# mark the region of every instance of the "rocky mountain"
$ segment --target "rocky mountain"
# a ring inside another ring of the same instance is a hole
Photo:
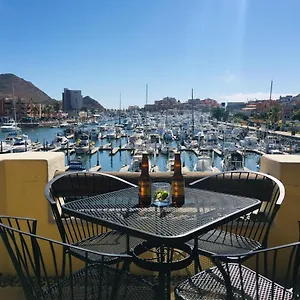
[[[49,104],[53,104],[55,100],[50,97],[44,92],[38,88],[32,83],[21,78],[13,74],[0,74],[0,98],[5,97],[12,98],[12,87],[14,87],[14,95],[16,98],[20,97],[28,100],[32,100],[32,102],[36,103]]]
[[[88,96],[84,96],[86,97],[83,97],[83,107],[84,107],[89,110],[93,109],[97,109],[99,111],[103,111],[105,109],[99,102],[92,98]]]

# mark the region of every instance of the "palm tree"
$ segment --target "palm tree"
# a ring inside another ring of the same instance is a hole
[[[280,110],[278,106],[272,106],[268,115],[268,118],[270,122],[273,126],[279,121],[279,116]]]

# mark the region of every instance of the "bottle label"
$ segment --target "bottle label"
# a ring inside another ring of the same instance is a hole
[[[151,196],[151,185],[149,181],[140,181],[139,184],[139,195],[142,196]]]
[[[184,182],[182,181],[173,181],[172,184],[172,192],[173,196],[180,196],[184,195]]]

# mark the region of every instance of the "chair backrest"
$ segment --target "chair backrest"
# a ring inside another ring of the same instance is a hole
[[[195,181],[190,183],[190,187],[218,192],[231,194],[246,197],[259,199],[262,203],[259,210],[249,214],[238,220],[238,222],[227,224],[226,230],[230,229],[232,231],[234,230],[236,234],[241,234],[261,242],[265,248],[270,228],[284,198],[285,194],[285,189],[282,183],[277,179],[270,175],[258,172],[250,171],[230,171],[212,175]]]
[[[300,242],[269,248],[259,250],[235,256],[230,253],[230,257],[225,255],[218,255],[211,257],[221,272],[224,278],[230,278],[230,280],[225,281],[228,299],[272,299],[276,300],[285,299],[299,299],[300,275]],[[249,268],[242,264],[247,260]],[[268,279],[269,280],[262,279],[261,275]],[[284,288],[279,288],[279,285]],[[290,296],[293,292],[293,297]]]
[[[45,188],[45,193],[46,197],[49,202],[55,219],[63,242],[71,243],[71,244],[97,234],[103,233],[107,229],[99,226],[86,221],[76,219],[62,213],[62,205],[67,202],[76,200],[108,192],[137,186],[131,183],[112,175],[98,172],[67,172],[69,173],[62,174],[54,178],[48,182]]]
[[[40,299],[111,299],[112,291],[118,287],[117,281],[120,276],[120,264],[116,264],[116,268],[107,267],[104,263],[108,256],[121,258],[124,260],[131,258],[126,255],[114,255],[87,250],[35,235],[37,221],[32,219],[28,219],[4,216],[0,216],[0,233],[13,264],[22,284],[26,298],[31,300]],[[73,255],[70,250],[79,250],[84,253],[83,258],[84,262],[80,261]],[[96,265],[91,264],[88,256],[98,256]],[[26,227],[26,232],[20,229]],[[106,286],[107,291],[101,290]],[[66,261],[66,269],[63,268]],[[70,276],[76,272],[76,276]],[[107,289],[108,285],[112,289]],[[84,268],[79,270],[80,266]]]

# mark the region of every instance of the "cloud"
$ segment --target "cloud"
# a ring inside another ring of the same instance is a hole
[[[237,81],[238,77],[236,74],[230,71],[226,71],[224,75],[220,77],[223,82],[228,83],[226,84],[232,83]]]
[[[269,93],[263,92],[256,92],[252,93],[236,93],[231,95],[227,95],[221,96],[219,98],[220,101],[228,102],[234,102],[256,100],[264,100],[269,99]],[[281,96],[287,95],[289,93],[273,93],[272,95],[272,99],[277,99]]]

